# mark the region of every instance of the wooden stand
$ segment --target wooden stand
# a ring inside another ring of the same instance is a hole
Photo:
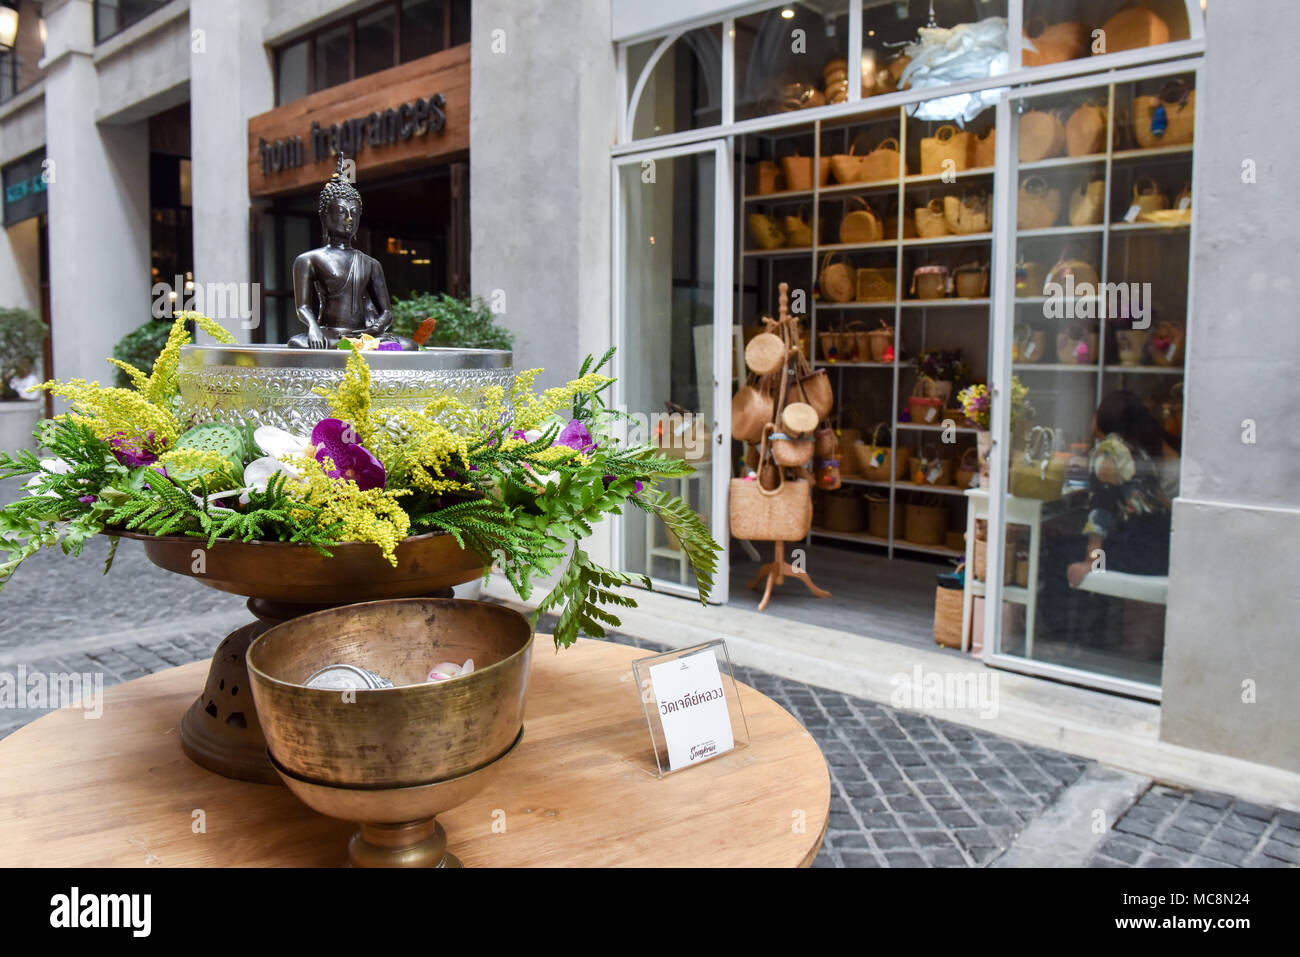
[[[832,594],[815,585],[807,572],[795,569],[784,557],[785,542],[774,542],[775,554],[773,562],[764,564],[755,578],[749,585],[749,589],[757,589],[765,577],[766,583],[763,596],[758,607],[760,612],[765,610],[771,597],[773,586],[783,584],[787,576],[800,580],[815,597],[822,598],[830,598]]]

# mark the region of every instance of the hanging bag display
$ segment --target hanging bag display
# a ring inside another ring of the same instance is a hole
[[[1066,123],[1067,152],[1069,156],[1080,156],[1104,153],[1106,148],[1107,115],[1105,108],[1094,104],[1085,104],[1073,111]]]
[[[1060,189],[1049,186],[1041,176],[1034,175],[1023,180],[1017,193],[1017,228],[1023,230],[1050,228],[1057,224],[1061,210],[1062,198]]]
[[[785,348],[783,339],[768,330],[755,336],[746,344],[744,356],[747,368],[757,375],[766,376],[780,369],[785,359]],[[771,320],[766,320],[771,329]]]
[[[921,175],[937,175],[949,170],[960,172],[968,168],[971,144],[973,134],[960,130],[952,124],[945,124],[937,129],[934,136],[922,138],[920,144]],[[953,165],[946,168],[945,163],[950,160]]]
[[[1169,42],[1170,30],[1165,21],[1147,6],[1144,0],[1141,6],[1133,5],[1120,10],[1104,23],[1101,29],[1105,41],[1104,50],[1099,50],[1098,54],[1119,52],[1163,44]]]
[[[738,390],[733,397],[731,422],[732,436],[735,440],[755,445],[759,443],[762,437],[764,426],[772,421],[775,411],[775,403],[773,395],[759,387],[757,376],[750,376],[749,381]]]
[[[883,227],[880,219],[863,199],[855,196],[847,199],[846,204],[856,204],[857,208],[852,208],[842,220],[839,229],[840,242],[846,244],[860,244],[880,241],[883,237]]]
[[[856,291],[856,279],[852,267],[843,262],[837,261],[837,253],[828,253],[824,259],[819,274],[820,292],[828,300],[841,303],[851,301]]]
[[[1041,110],[1032,110],[1019,117],[1019,131],[1018,158],[1021,163],[1035,162],[1062,155],[1066,149],[1067,141],[1065,128],[1061,120],[1053,113]]]
[[[765,489],[759,479],[735,478],[730,480],[729,518],[731,534],[739,539],[788,542],[797,541],[806,537],[812,525],[812,512],[811,491],[807,483],[801,480],[788,481],[784,477],[782,469],[776,468],[773,489]],[[773,428],[770,422],[765,428],[760,451],[760,462],[766,462],[768,453],[768,437]]]
[[[806,402],[815,409],[820,420],[825,418],[832,412],[834,397],[828,374],[824,369],[818,369],[803,376],[799,382]]]
[[[959,197],[949,195],[943,197],[943,206],[945,223],[950,233],[958,235],[989,232],[991,228],[991,217],[987,195],[979,194],[965,194]]]
[[[1082,226],[1102,223],[1104,212],[1104,193],[1105,185],[1103,180],[1094,180],[1085,184],[1081,184],[1071,195],[1069,207],[1069,221],[1071,226]]]
[[[1144,149],[1165,146],[1187,145],[1193,141],[1195,117],[1195,92],[1183,79],[1175,79],[1164,85],[1158,95],[1137,96],[1134,101],[1133,129],[1138,145]]]
[[[1025,450],[1020,460],[1011,466],[1009,490],[1013,496],[1050,501],[1060,498],[1061,490],[1065,477],[1066,463],[1053,455],[1055,432],[1048,427],[1036,426],[1029,433]]]

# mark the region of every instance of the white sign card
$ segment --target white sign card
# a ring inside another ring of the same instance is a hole
[[[659,776],[698,764],[748,744],[748,734],[724,643],[717,640],[634,662],[634,670],[650,729]]]

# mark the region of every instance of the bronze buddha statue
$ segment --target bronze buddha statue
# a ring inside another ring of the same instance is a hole
[[[362,197],[344,174],[344,157],[340,152],[336,169],[321,191],[318,203],[318,211],[325,237],[325,246],[300,254],[293,264],[293,283],[297,317],[307,326],[307,332],[294,335],[287,344],[293,348],[336,348],[342,338],[368,334],[379,339],[383,347],[413,351],[419,348],[413,340],[388,332],[392,322],[391,302],[381,265],[370,256],[352,247],[362,212]]]

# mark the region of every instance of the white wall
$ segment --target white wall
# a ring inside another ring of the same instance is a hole
[[[1279,122],[1287,95],[1279,80],[1266,78],[1250,65],[1293,61],[1293,38],[1300,30],[1300,6],[1289,0],[1257,0],[1247,18],[1231,3],[1209,3],[1206,65],[1198,95],[1193,314],[1189,336],[1182,497],[1176,502],[1163,685],[1162,739],[1300,771],[1300,646],[1297,642],[1300,596],[1292,578],[1300,564],[1300,439],[1292,411],[1300,405],[1300,331],[1296,303],[1300,290],[1300,220],[1287,212],[1297,208],[1292,170],[1300,139],[1295,123]],[[1243,183],[1243,162],[1254,164],[1256,183]],[[1246,419],[1254,422],[1255,442],[1243,442]]]
[[[263,46],[261,34],[267,15],[267,0],[242,0],[238,15],[233,17],[227,0],[191,0],[190,30],[202,30],[202,49],[190,53],[191,136],[194,254],[195,278],[198,283],[250,282],[249,190],[246,146],[248,118],[274,107],[271,58]],[[228,329],[243,341],[249,341],[253,332],[238,321],[224,321]],[[244,301],[260,302],[259,296]]]

